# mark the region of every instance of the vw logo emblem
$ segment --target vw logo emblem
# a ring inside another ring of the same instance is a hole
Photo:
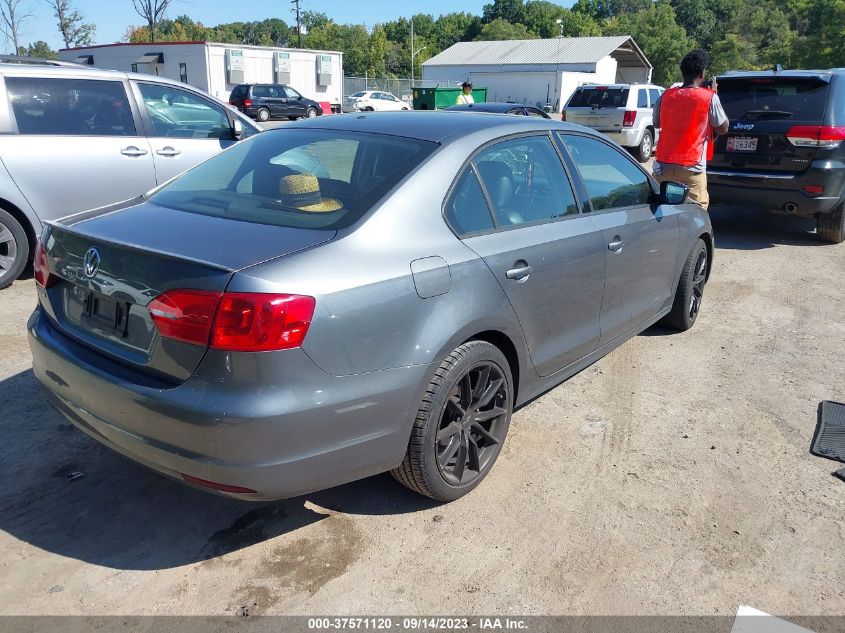
[[[84,275],[88,278],[92,278],[96,276],[99,270],[100,264],[100,254],[97,248],[90,248],[86,253],[84,257],[83,268]]]

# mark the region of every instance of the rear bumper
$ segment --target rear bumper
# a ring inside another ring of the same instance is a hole
[[[845,189],[845,165],[839,165],[831,161],[819,161],[804,172],[798,174],[780,173],[763,173],[745,172],[721,167],[709,166],[707,171],[708,179],[708,191],[712,203],[754,205],[770,210],[786,211],[792,215],[809,217],[833,211],[842,200],[842,193]],[[824,193],[820,195],[809,195],[802,190],[805,185],[824,185]],[[787,205],[795,205],[795,210],[787,210]]]
[[[636,129],[635,128],[617,131],[613,131],[601,132],[606,136],[620,145],[624,147],[637,147],[640,143],[642,139],[643,129]]]
[[[28,325],[34,372],[55,407],[80,429],[108,447],[164,475],[181,480],[183,474],[208,481],[255,490],[255,493],[222,493],[239,498],[258,500],[286,498],[333,486],[389,470],[402,461],[428,366],[408,367],[339,378],[323,373],[300,349],[261,354],[226,354],[209,351],[193,378],[174,388],[162,389],[131,383],[107,373],[91,361],[98,356],[64,335],[37,309]]]

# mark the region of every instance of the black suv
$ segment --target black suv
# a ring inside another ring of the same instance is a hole
[[[824,241],[839,243],[845,239],[845,68],[820,71],[787,71],[731,72],[718,77],[718,94],[730,121],[729,132],[716,140],[713,159],[708,164],[708,188],[712,202],[753,204],[792,215],[817,218],[817,235]]]
[[[319,103],[303,96],[290,86],[282,84],[242,84],[235,87],[230,94],[229,104],[258,121],[265,122],[272,118],[296,118],[305,117],[312,118],[322,114],[322,109]]]

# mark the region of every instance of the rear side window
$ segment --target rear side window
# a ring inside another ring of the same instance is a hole
[[[323,130],[292,129],[259,134],[248,141],[239,143],[187,172],[162,189],[151,199],[154,204],[192,213],[257,223],[298,228],[334,230],[354,223],[438,147],[436,143],[382,135]]]
[[[729,78],[719,79],[718,86],[719,97],[729,119],[762,119],[781,118],[808,122],[821,123],[823,119],[829,90],[829,83],[817,77],[752,77],[748,78]]]
[[[660,96],[660,91],[657,89],[649,89],[648,91],[649,93],[650,103],[652,107],[656,104]]]
[[[20,134],[31,135],[83,135],[106,136],[136,136],[136,128],[124,86],[121,82],[107,81],[30,77],[14,77],[6,76],[5,82]]]
[[[544,135],[510,140],[495,144],[481,151],[474,162],[491,201],[497,225],[504,226],[543,221],[579,212],[573,192],[561,162],[548,137]]]
[[[594,211],[649,203],[652,193],[651,186],[647,175],[617,149],[598,140],[580,136],[558,134],[569,152],[587,188]]]
[[[638,108],[648,108],[648,94],[646,89],[641,89],[637,91],[638,98],[637,105]]]
[[[476,175],[474,169],[467,169],[455,188],[446,208],[446,217],[449,223],[458,234],[466,234],[493,229],[494,225],[487,203]]]
[[[590,87],[592,88],[585,88],[577,89],[570,99],[566,107],[625,107],[627,103],[630,89],[624,88]]]

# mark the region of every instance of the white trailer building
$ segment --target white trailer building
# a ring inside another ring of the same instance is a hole
[[[59,52],[59,59],[87,64],[100,68],[154,74],[190,84],[225,102],[233,88],[239,83],[288,83],[305,96],[319,102],[327,102],[339,108],[342,101],[343,71],[341,52],[226,44],[200,41],[195,42],[122,43],[64,49]]]
[[[423,63],[423,79],[437,81],[470,81],[477,87],[487,87],[487,101],[514,102],[542,107],[547,106],[559,113],[576,87],[586,83],[650,83],[653,67],[630,36],[612,36],[608,37],[586,37],[522,40],[459,42]]]

